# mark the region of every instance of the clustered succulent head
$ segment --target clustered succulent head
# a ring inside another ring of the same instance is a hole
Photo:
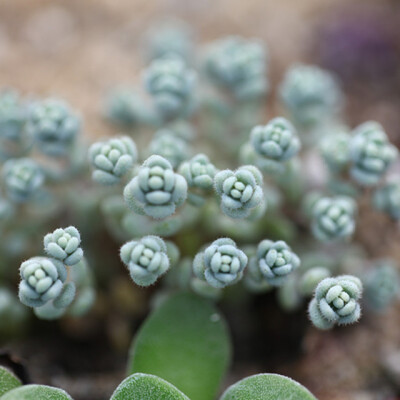
[[[153,155],[147,159],[139,170],[137,175],[131,180],[125,188],[124,193],[125,200],[129,207],[137,212],[141,212],[156,219],[162,219],[174,214],[177,207],[183,204],[187,196],[187,184],[185,179],[181,175],[174,172],[172,166],[169,161],[162,157],[157,155]]]
[[[317,239],[323,241],[329,241],[349,238],[354,233],[355,227],[355,221],[356,205],[353,198],[342,196],[332,198],[324,197],[317,200],[312,207],[312,232]]]
[[[121,87],[123,88],[117,88],[111,91],[108,96],[105,107],[105,116],[111,122],[126,128],[134,126],[140,122],[144,111],[143,102],[137,93],[129,88]]]
[[[364,297],[367,305],[370,309],[377,311],[383,311],[393,302],[398,298],[400,291],[400,277],[397,269],[397,265],[390,260],[380,260],[371,270],[367,272],[363,280],[365,291]]]
[[[97,142],[92,144],[89,150],[89,158],[94,170],[92,176],[93,180],[104,185],[111,185],[120,182],[121,178],[127,174],[132,168],[138,157],[136,146],[132,139],[127,136],[122,136],[122,137],[110,139],[104,142]]]
[[[39,150],[45,154],[51,156],[62,156],[66,155],[80,130],[81,126],[81,122],[79,116],[70,107],[67,103],[62,100],[50,98],[33,104],[31,107],[27,128],[34,138]]]
[[[300,265],[300,259],[283,240],[274,242],[270,240],[262,240],[257,247],[256,255],[250,259],[248,271],[249,279],[253,285],[251,286],[263,286],[265,283],[270,286],[281,286],[284,282],[289,274],[296,270]]]
[[[349,147],[350,140],[351,138],[349,134],[345,132],[336,132],[329,136],[322,141],[321,146],[321,154],[326,164],[331,171],[335,173],[342,171],[348,164],[350,160]]]
[[[11,140],[18,140],[21,136],[23,130],[27,119],[27,107],[21,100],[17,92],[13,90],[4,90],[0,92],[0,138],[3,138]]]
[[[262,188],[263,180],[261,172],[255,166],[243,166],[235,171],[227,170],[222,170],[215,175],[215,189],[221,200],[221,208],[222,212],[232,218],[245,218],[249,216],[252,210],[261,205],[264,201],[263,189]]]
[[[253,128],[251,132],[250,141],[256,153],[263,157],[277,161],[286,161],[296,155],[300,149],[301,145],[296,130],[292,124],[285,118],[278,117],[271,120],[267,125],[263,126],[260,125]]]
[[[177,118],[188,113],[193,105],[193,94],[196,81],[196,73],[188,67],[183,59],[176,55],[171,54],[161,58],[155,59],[146,70],[144,76],[146,88],[153,98],[156,108],[163,119],[168,120]]]
[[[186,180],[188,184],[189,188],[197,188],[207,190],[211,189],[213,186],[215,176],[217,172],[216,168],[210,161],[208,157],[204,154],[198,154],[188,161],[182,164],[179,169],[180,174],[182,174]]]
[[[124,244],[121,249],[120,254],[122,260],[129,270],[130,275],[133,281],[140,286],[148,286],[156,282],[156,280],[168,270],[170,266],[170,262],[167,253],[167,248],[165,242],[160,238],[156,236],[146,236],[137,241],[131,241]]]
[[[32,199],[38,192],[41,188],[44,182],[44,175],[41,168],[39,166],[35,161],[29,158],[22,158],[18,159],[9,159],[3,166],[3,170],[2,172],[4,185],[6,190],[7,196],[13,201],[19,203],[23,203]]]
[[[392,163],[397,158],[398,150],[388,140],[387,136],[381,125],[375,122],[366,122],[355,129],[354,134],[350,142],[349,147],[351,166],[350,172],[353,179],[361,185],[367,186],[376,185]]]
[[[19,288],[19,295],[21,302],[30,307],[38,307],[42,306],[49,301],[58,297],[61,293],[65,281],[67,277],[67,272],[63,263],[55,259],[43,257],[34,257],[22,263],[20,269],[21,280]]]
[[[360,318],[361,312],[359,301],[362,294],[362,283],[358,278],[348,275],[344,275],[333,278],[327,278],[321,281],[316,288],[314,297],[309,305],[309,313],[311,321],[317,328],[325,330],[330,329],[336,324],[343,325],[354,323]]]
[[[152,156],[154,154],[162,156],[170,162],[173,168],[177,168],[184,160],[188,158],[190,151],[187,141],[177,136],[173,131],[167,129],[163,129],[155,133],[154,137],[149,146],[149,152]]]
[[[288,70],[280,87],[280,96],[283,102],[293,119],[301,125],[308,126],[312,126],[335,115],[340,107],[342,96],[338,83],[332,74],[318,67],[299,64],[296,64]]]
[[[266,75],[267,71],[267,61],[266,52],[261,43],[256,40],[249,40],[237,36],[234,36],[214,42],[210,47],[206,56],[205,65],[206,72],[210,79],[217,85],[225,89],[229,92],[237,99],[242,101],[258,99],[263,97],[267,94],[268,88],[268,83]]]
[[[222,238],[216,240],[202,252],[198,253],[194,259],[193,264],[193,271],[197,278],[204,280],[213,287],[220,289],[238,282],[242,278],[244,269],[247,265],[248,259],[245,253],[237,247],[236,243],[232,239],[226,238]]]
[[[373,204],[376,209],[384,212],[392,218],[396,220],[400,220],[400,181],[396,179],[397,180],[391,180],[387,182],[381,187],[377,189],[374,193],[373,198]]]
[[[66,228],[58,228],[52,233],[47,234],[44,238],[44,247],[45,251],[49,256],[61,261],[66,265],[71,266],[77,264],[83,257],[83,251],[81,247],[80,248],[81,240],[79,232],[73,225]]]

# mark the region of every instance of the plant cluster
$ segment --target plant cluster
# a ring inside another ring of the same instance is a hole
[[[80,229],[87,254],[95,273],[103,250],[96,235],[104,228],[120,248],[120,257],[134,283],[142,287],[157,284],[167,300],[155,309],[138,335],[129,368],[131,375],[117,388],[111,399],[147,399],[152,390],[164,399],[214,399],[229,359],[228,350],[205,366],[216,373],[192,370],[194,378],[186,382],[172,366],[182,352],[176,346],[202,346],[199,352],[208,353],[207,340],[196,336],[201,331],[207,338],[216,328],[222,336],[219,350],[229,347],[224,325],[211,301],[226,300],[225,291],[245,287],[247,297],[274,290],[284,311],[293,311],[309,300],[309,318],[315,327],[324,330],[358,321],[361,315],[363,285],[367,311],[383,311],[398,295],[398,274],[394,260],[386,260],[387,266],[375,266],[366,271],[353,269],[344,260],[354,245],[360,199],[367,199],[370,206],[396,220],[400,219],[400,183],[388,173],[398,154],[380,123],[367,122],[350,131],[341,117],[344,97],[337,79],[329,72],[315,66],[295,65],[289,68],[278,88],[281,116],[265,115],[269,87],[267,50],[258,40],[230,36],[209,45],[197,64],[188,33],[178,25],[147,33],[147,66],[143,73],[143,87],[113,89],[105,103],[104,118],[124,132],[93,142],[88,149],[83,143],[81,117],[66,102],[57,99],[23,100],[13,91],[0,92],[0,155],[3,161],[0,203],[1,257],[5,266],[38,251],[31,238],[54,228],[54,218],[64,212]],[[80,316],[89,311],[95,301],[93,274],[83,256],[80,232],[73,226],[57,229],[43,237],[45,255],[27,259],[20,266],[19,299],[42,319],[56,319],[66,315]],[[220,400],[274,398],[274,390],[281,387],[286,398],[314,399],[310,393],[288,379],[273,375],[261,375],[245,379],[227,389]],[[65,392],[32,385],[12,389],[2,396],[1,400],[30,399],[49,391],[58,399],[71,399]],[[0,288],[7,302],[0,302],[0,313],[19,326],[21,308],[8,288]],[[318,183],[314,181],[306,166],[315,157],[324,160],[326,169]],[[149,349],[154,330],[158,333],[162,349]],[[178,330],[175,338],[168,336],[167,319]],[[0,273],[11,283],[16,277],[6,269]],[[205,388],[189,387],[196,377]]]

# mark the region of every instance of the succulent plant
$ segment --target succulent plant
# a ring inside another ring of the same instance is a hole
[[[12,159],[7,161],[3,166],[3,172],[2,170],[3,179],[7,195],[12,201],[19,203],[23,203],[32,199],[42,187],[44,180],[44,175],[41,168],[39,166],[35,161],[29,158],[21,158],[19,159]]]
[[[372,121],[361,124],[355,129],[354,134],[350,142],[349,147],[351,163],[350,173],[354,180],[361,185],[368,186],[377,184],[383,175],[397,156],[398,152],[396,148],[389,142],[386,134],[380,124]]]
[[[58,99],[49,98],[33,104],[31,108],[27,126],[28,131],[32,134],[36,142],[38,149],[45,154],[51,156],[62,156],[66,155],[80,130],[81,126],[80,117],[70,107],[66,102]]]
[[[250,138],[251,143],[256,153],[261,156],[267,158],[277,161],[286,161],[296,155],[300,149],[301,145],[295,128],[289,121],[282,117],[278,117],[271,120],[267,125],[263,126],[260,125],[253,128]]]
[[[126,175],[132,168],[138,157],[136,146],[132,139],[126,136],[123,136],[119,138],[113,138],[103,142],[97,142],[91,145],[89,152],[89,158],[94,170],[92,176],[93,180],[104,185],[111,185],[120,182],[122,177]]]
[[[206,281],[212,286],[216,288],[223,288],[237,282],[242,278],[244,270],[247,264],[248,259],[245,253],[237,247],[236,243],[232,239],[226,238],[222,238],[216,240],[202,252],[198,253],[194,259],[193,264],[193,271],[198,278]]]
[[[80,246],[81,242],[81,238],[78,230],[72,226],[65,228],[58,228],[52,233],[47,234],[44,238],[44,248],[46,253],[51,257],[63,262],[65,265],[72,266],[80,262],[83,257],[83,251]]]
[[[0,93],[0,138],[3,138],[11,140],[17,140],[21,137],[27,118],[27,107],[21,100],[17,92],[13,90],[2,90]]]
[[[109,121],[123,127],[129,128],[138,124],[142,121],[144,110],[143,100],[139,96],[137,92],[127,87],[119,87],[112,90],[108,95],[104,110],[105,116]]]
[[[289,68],[279,89],[281,99],[295,122],[302,126],[311,126],[330,118],[337,112],[340,107],[342,99],[342,95],[338,83],[332,74],[327,71],[315,66],[311,66],[300,64],[296,64]]]
[[[332,278],[326,278],[321,281],[316,288],[314,297],[309,305],[309,313],[311,321],[317,328],[324,330],[331,329],[335,324],[342,325],[350,324],[356,322],[360,318],[361,310],[359,302],[362,292],[362,282],[357,278],[350,275],[345,275]]]
[[[176,207],[183,204],[187,195],[187,184],[185,179],[180,175],[174,172],[170,162],[161,156],[153,155],[147,159],[139,170],[137,176],[132,179],[125,188],[124,193],[124,197],[126,202],[130,208],[139,213],[143,213],[156,219],[163,219],[175,213]]]
[[[137,241],[131,241],[124,244],[121,249],[120,254],[122,260],[129,270],[130,275],[133,281],[140,286],[148,286],[152,284],[170,268],[170,262],[167,253],[167,248],[165,242],[160,238],[156,236],[146,236]]]
[[[392,218],[396,220],[400,220],[400,181],[392,179],[391,181],[386,182],[383,186],[379,188],[374,192],[373,199],[373,204],[376,209],[382,211],[386,213]]]
[[[264,200],[262,185],[262,174],[255,166],[243,166],[235,171],[228,170],[223,170],[217,173],[214,179],[215,189],[221,200],[221,211],[232,218],[244,218],[249,216],[252,209],[262,204]]]
[[[152,61],[150,65],[146,70],[144,76],[146,89],[152,95],[157,109],[163,119],[170,120],[184,115],[188,113],[193,104],[194,89],[196,81],[196,75],[194,71],[188,68],[184,60],[178,56],[171,54]]]
[[[59,296],[63,288],[63,284],[67,277],[67,272],[63,263],[55,259],[44,257],[34,257],[22,263],[20,269],[21,280],[19,288],[19,297],[22,303],[30,307],[39,307],[51,300],[53,300]]]
[[[265,96],[268,90],[268,82],[266,77],[267,69],[267,59],[266,52],[261,43],[255,40],[250,40],[236,36],[232,36],[216,41],[210,46],[206,55],[205,64],[205,70],[210,79],[217,85],[227,90],[238,100],[244,101],[262,98]]]
[[[351,139],[350,135],[345,132],[337,132],[337,133],[330,135],[323,140],[321,144],[321,150],[322,156],[324,160],[330,171],[336,173],[341,171],[345,169],[348,164],[350,160],[349,145]]]
[[[332,198],[324,197],[317,200],[313,206],[311,211],[312,215],[312,232],[317,239],[321,241],[328,241],[349,238],[353,233],[355,229],[355,221],[356,205],[353,198],[342,196]]]
[[[376,263],[372,269],[366,273],[363,281],[365,289],[365,293],[364,298],[369,308],[370,308],[376,311],[383,311],[399,297],[400,289],[400,277],[395,263],[390,260],[381,260]]]
[[[177,168],[183,161],[187,159],[190,153],[189,147],[186,141],[176,135],[173,131],[166,129],[162,129],[157,131],[154,137],[149,146],[149,153],[162,156],[170,162],[173,168]]]
[[[248,272],[249,278],[253,281],[255,285],[262,285],[266,283],[270,286],[281,286],[284,282],[289,274],[295,270],[300,266],[300,259],[283,240],[274,242],[270,240],[264,240],[259,243],[255,256],[250,258]]]
[[[207,190],[211,189],[213,186],[215,176],[217,172],[216,168],[210,161],[208,157],[204,154],[198,154],[188,161],[182,164],[179,169],[179,173],[183,175],[186,180],[188,184],[189,188],[197,188]]]

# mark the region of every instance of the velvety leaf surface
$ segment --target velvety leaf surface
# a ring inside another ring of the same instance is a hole
[[[240,381],[228,388],[222,396],[220,400],[317,400],[306,388],[295,381],[287,377],[275,374],[259,374],[251,376]]]
[[[4,367],[0,366],[0,396],[1,396],[5,393],[21,385],[21,383],[17,377],[10,371]]]
[[[162,400],[189,400],[189,398],[179,391],[175,386],[160,378],[152,375],[137,373],[125,379],[117,388],[109,400],[153,400],[157,399]]]
[[[128,366],[129,374],[139,372],[151,374],[161,377],[174,385],[192,400],[215,400],[221,381],[225,374],[230,360],[230,340],[226,324],[222,317],[212,304],[207,300],[190,293],[180,293],[172,296],[166,300],[153,312],[143,325],[132,344]]]
[[[42,385],[25,385],[9,391],[1,397],[1,400],[73,400],[64,390],[48,386]]]

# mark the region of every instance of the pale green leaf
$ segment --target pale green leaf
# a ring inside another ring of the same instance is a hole
[[[5,393],[15,388],[20,386],[21,384],[20,380],[10,371],[4,367],[0,366],[0,396],[1,396]]]
[[[229,387],[222,396],[220,400],[317,400],[306,388],[297,382],[287,377],[275,374],[258,374],[246,378]]]
[[[168,382],[156,376],[147,374],[137,373],[125,379],[117,388],[109,400],[156,400],[154,399],[163,400],[189,400],[189,398],[182,393],[174,386]]]
[[[154,311],[143,325],[132,345],[128,367],[129,374],[137,372],[147,373],[161,377],[171,383],[193,400],[214,400],[218,392],[222,380],[228,367],[230,359],[230,339],[227,329],[226,323],[210,301],[190,293],[179,293],[168,298]]]
[[[48,386],[42,385],[38,385],[34,384],[30,385],[21,386],[8,392],[0,398],[2,400],[73,400],[64,390]]]

